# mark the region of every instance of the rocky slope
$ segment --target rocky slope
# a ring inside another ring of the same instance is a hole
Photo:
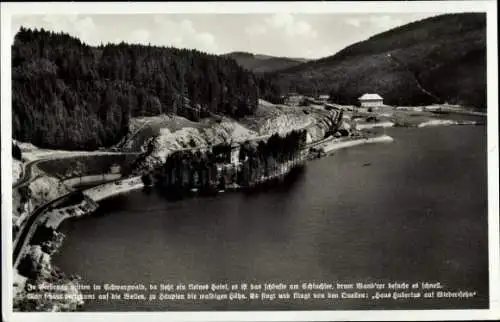
[[[307,128],[314,140],[323,138],[328,126],[322,114],[315,114],[314,109],[310,108],[306,114],[304,110],[280,105],[276,105],[260,100],[258,109],[255,114],[237,121],[227,118],[215,120],[207,120],[203,123],[196,123],[192,124],[184,123],[184,126],[172,125],[174,123],[164,123],[160,127],[157,117],[149,120],[153,127],[157,127],[157,133],[146,140],[137,134],[137,138],[142,144],[141,151],[148,151],[148,145],[154,146],[151,152],[136,166],[141,170],[147,170],[164,161],[167,155],[175,150],[207,146],[227,142],[242,142],[250,139],[275,133],[284,134],[295,129]],[[145,124],[149,121],[143,119],[140,123],[145,133],[151,133],[151,129]],[[126,143],[133,146],[133,143]]]

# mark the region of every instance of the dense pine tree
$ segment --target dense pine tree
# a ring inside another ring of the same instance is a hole
[[[16,140],[31,142],[42,147],[73,149],[93,149],[114,144],[127,133],[130,117],[156,115],[163,113],[178,114],[194,120],[214,114],[224,114],[236,118],[251,114],[256,110],[258,96],[278,95],[267,79],[259,79],[250,72],[239,67],[234,60],[193,50],[124,44],[110,44],[92,47],[66,34],[21,28],[17,34],[12,49],[12,83],[13,133]]]

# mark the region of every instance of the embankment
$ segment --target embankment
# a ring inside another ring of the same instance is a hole
[[[355,129],[358,130],[363,130],[377,128],[387,128],[392,127],[396,124],[393,122],[388,121],[386,122],[366,123],[356,123],[355,125]]]
[[[140,177],[133,177],[125,179],[109,182],[92,187],[80,190],[83,195],[83,199],[79,203],[62,204],[64,205],[55,204],[45,213],[40,217],[39,222],[46,226],[56,230],[65,219],[78,217],[94,212],[98,207],[98,202],[102,200],[116,195],[125,193],[134,190],[140,189],[144,186]]]
[[[66,276],[53,266],[51,259],[51,254],[47,253],[46,245],[30,245],[27,251],[24,269],[31,273],[29,277],[24,276],[19,273],[17,269],[14,269],[13,308],[13,312],[48,312],[77,311],[83,304],[82,295],[77,286],[81,278],[74,276]],[[58,292],[48,292],[44,290],[44,286],[50,286],[58,286]],[[57,297],[47,298],[48,294],[52,295],[57,294]]]

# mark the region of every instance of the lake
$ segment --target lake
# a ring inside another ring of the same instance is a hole
[[[382,300],[357,299],[246,301],[90,301],[83,306],[85,311],[152,310],[333,309],[488,308],[487,162],[486,126],[451,126],[427,128],[396,128],[383,130],[396,140],[392,143],[360,146],[337,151],[334,155],[310,162],[290,183],[259,193],[224,193],[214,197],[201,197],[170,202],[158,193],[138,191],[104,201],[96,213],[90,216],[64,222],[59,230],[68,235],[53,262],[66,274],[79,274],[85,284],[184,283],[295,283],[310,282],[339,283],[440,282],[445,291],[476,291],[475,297],[467,299],[447,298]]]

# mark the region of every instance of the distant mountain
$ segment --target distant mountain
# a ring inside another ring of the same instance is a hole
[[[280,82],[280,87],[285,91],[296,91],[304,93],[330,93],[333,100],[340,103],[355,104],[358,97],[364,93],[377,93],[384,97],[386,103],[393,105],[413,105],[443,102],[486,108],[486,15],[482,13],[463,13],[442,15],[417,21],[374,36],[364,41],[351,45],[332,56],[298,65],[273,73],[273,78]]]
[[[233,52],[223,55],[224,56],[234,59],[240,66],[248,70],[250,70],[256,73],[260,73],[273,72],[296,66],[309,60],[302,58],[296,58],[278,57],[266,55],[248,53],[246,52]]]

